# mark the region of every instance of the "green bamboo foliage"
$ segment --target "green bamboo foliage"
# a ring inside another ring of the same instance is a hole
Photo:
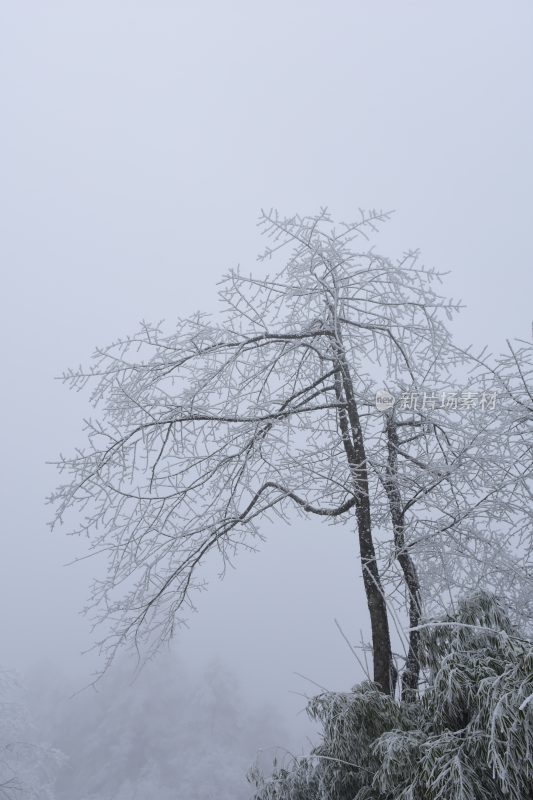
[[[325,693],[309,701],[308,713],[322,724],[322,738],[309,757],[277,769],[268,780],[256,770],[250,775],[256,789],[253,800],[416,800],[530,800],[533,796],[533,642],[513,627],[503,605],[491,594],[481,593],[458,603],[454,613],[422,625],[422,655],[426,686],[418,703],[400,703],[378,691],[368,682],[347,693]]]

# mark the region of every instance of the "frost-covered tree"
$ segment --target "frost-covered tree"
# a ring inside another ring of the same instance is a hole
[[[253,276],[234,271],[225,277],[220,288],[221,314],[214,318],[199,314],[179,322],[172,334],[145,323],[137,334],[97,350],[92,368],[68,371],[63,377],[74,388],[92,385],[91,399],[101,412],[87,423],[87,446],[59,463],[66,480],[53,496],[59,522],[71,511],[78,511],[77,532],[89,535],[94,553],[108,553],[108,575],[94,583],[90,606],[98,620],[110,622],[111,632],[101,644],[109,661],[126,640],[152,648],[172,634],[202,582],[201,566],[210,555],[218,555],[224,566],[240,548],[254,548],[265,518],[291,519],[294,512],[354,526],[371,627],[374,682],[386,693],[394,693],[396,670],[391,646],[390,617],[408,608],[409,628],[401,692],[414,699],[419,677],[418,629],[424,590],[438,576],[440,593],[455,590],[454,575],[467,575],[481,547],[493,541],[494,527],[482,538],[497,458],[487,455],[492,438],[484,417],[465,425],[461,408],[407,406],[400,397],[448,392],[469,362],[471,355],[453,345],[447,322],[459,305],[438,295],[438,274],[420,265],[415,251],[391,261],[365,242],[388,215],[364,212],[358,222],[335,227],[325,211],[313,217],[282,219],[274,211],[261,217],[262,230],[272,241],[262,258],[280,261],[273,275]],[[394,401],[382,411],[375,404],[376,390],[386,387]],[[473,556],[468,550],[473,537],[479,543]],[[415,561],[418,555],[425,573],[421,577]]]
[[[49,747],[41,739],[32,719],[24,698],[24,694],[16,679],[11,673],[0,669],[0,800],[15,800],[15,798],[28,798],[28,800],[55,800],[54,784],[62,759],[60,752]]]
[[[396,518],[402,521],[410,551],[418,566],[417,572],[426,613],[435,613],[453,599],[472,591],[487,589],[507,600],[514,620],[533,631],[533,536],[532,499],[533,459],[532,346],[523,341],[519,346],[509,345],[508,354],[497,358],[477,356],[466,350],[459,366],[459,377],[450,382],[454,390],[443,390],[450,400],[433,408],[428,390],[425,407],[413,409],[412,417],[397,415],[397,405],[390,414],[396,416],[396,428],[388,431],[389,456],[400,491],[396,503]],[[408,436],[406,445],[401,439],[404,423],[419,436]],[[411,619],[411,634],[418,636],[416,620]],[[467,367],[471,375],[461,374]]]
[[[492,595],[480,593],[460,602],[452,614],[421,626],[421,657],[428,683],[420,700],[409,703],[398,702],[378,691],[375,684],[366,683],[347,693],[325,693],[309,701],[308,713],[322,724],[322,739],[307,758],[293,758],[281,765],[275,764],[273,775],[265,778],[260,769],[253,769],[249,776],[255,787],[254,800],[393,800],[530,800],[533,796],[533,642],[514,628],[504,607]]]
[[[441,415],[439,424],[446,437],[446,451],[460,453],[441,493],[441,513],[429,522],[424,533],[419,519],[414,549],[420,568],[420,574],[426,609],[435,612],[446,598],[486,589],[505,599],[515,622],[529,632],[533,632],[533,510],[532,498],[533,476],[533,348],[531,342],[508,343],[507,353],[496,357],[479,357],[469,353],[466,363],[473,372],[462,391],[465,400],[477,396],[482,401],[467,410],[446,411],[446,419]]]

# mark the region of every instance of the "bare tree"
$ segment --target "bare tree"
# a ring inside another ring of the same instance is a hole
[[[281,219],[276,212],[263,213],[259,225],[272,242],[261,258],[277,260],[289,248],[288,260],[271,276],[256,277],[232,270],[220,285],[221,315],[214,318],[201,314],[179,321],[173,334],[164,334],[159,326],[143,324],[139,333],[96,351],[92,369],[68,370],[63,379],[75,389],[92,384],[91,400],[102,409],[98,418],[86,420],[88,447],[59,461],[66,480],[53,496],[60,522],[71,508],[77,510],[81,520],[75,531],[89,535],[95,553],[108,553],[108,575],[94,583],[89,608],[113,627],[101,644],[110,662],[120,644],[131,639],[152,649],[171,635],[201,583],[201,565],[215,551],[225,565],[240,547],[254,548],[263,518],[291,519],[294,511],[354,524],[371,626],[374,679],[382,691],[393,694],[396,674],[388,622],[400,589],[406,590],[411,628],[416,628],[421,614],[421,586],[412,552],[436,553],[446,536],[462,536],[466,520],[473,523],[485,485],[480,477],[480,429],[449,416],[446,409],[415,410],[397,403],[383,415],[374,404],[376,388],[387,387],[396,394],[448,387],[451,371],[470,357],[453,346],[446,323],[459,304],[441,298],[434,287],[439,275],[419,265],[416,251],[394,262],[356,243],[374,233],[387,214],[362,212],[359,221],[334,227],[326,211],[312,217]],[[418,633],[411,629],[403,687],[405,700],[414,696],[418,682]]]

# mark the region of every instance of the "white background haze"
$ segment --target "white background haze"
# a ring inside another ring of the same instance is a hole
[[[444,291],[467,304],[456,326],[458,340],[503,349],[506,339],[530,334],[532,296],[533,142],[533,5],[529,0],[453,2],[272,0],[268,3],[238,2],[0,0],[0,212],[2,415],[2,513],[0,579],[2,664],[32,675],[41,667],[68,676],[68,686],[84,686],[98,662],[93,655],[79,656],[94,640],[88,620],[80,616],[91,579],[103,565],[91,560],[66,569],[63,564],[86,553],[86,543],[46,529],[52,510],[43,503],[58,478],[47,462],[83,443],[81,420],[88,411],[87,396],[72,394],[54,378],[69,366],[87,362],[94,347],[135,331],[139,320],[164,320],[168,330],[177,316],[216,308],[216,281],[231,265],[264,272],[254,259],[262,247],[255,225],[260,207],[277,207],[282,214],[313,213],[326,204],[337,220],[354,218],[359,206],[397,210],[378,241],[378,249],[391,256],[419,246],[424,263],[450,272]],[[222,583],[213,571],[188,628],[179,632],[174,647],[191,670],[202,672],[216,656],[236,675],[250,701],[277,705],[291,734],[301,730],[302,692],[314,689],[293,673],[301,672],[331,689],[346,689],[362,676],[333,623],[337,617],[353,641],[367,625],[354,530],[300,521],[292,527],[271,527],[259,554],[243,554]]]

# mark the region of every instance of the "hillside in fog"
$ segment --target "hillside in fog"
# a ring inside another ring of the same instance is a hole
[[[274,709],[253,707],[240,691],[238,679],[219,662],[211,662],[201,674],[193,674],[185,669],[173,655],[166,653],[136,675],[123,661],[95,687],[70,697],[65,682],[42,673],[31,680],[28,703],[32,709],[39,735],[64,754],[65,759],[57,775],[56,800],[146,800],[174,800],[178,798],[244,800],[251,794],[245,775],[256,759],[266,765],[272,762],[275,744],[287,745],[287,733]]]

